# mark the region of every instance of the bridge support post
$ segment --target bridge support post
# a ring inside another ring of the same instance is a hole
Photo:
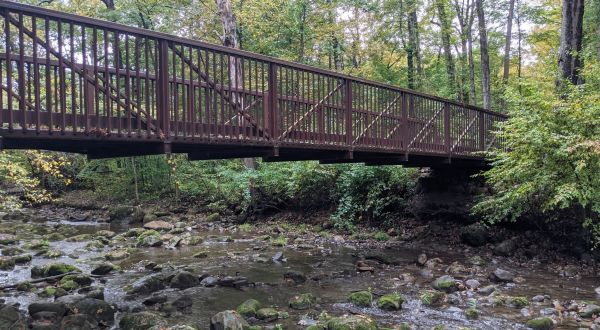
[[[169,84],[168,45],[168,41],[164,40],[160,40],[158,43],[158,68],[157,77],[158,81],[156,90],[157,96],[157,120],[164,136],[160,138],[168,139],[170,138],[169,123]]]
[[[346,78],[345,82],[345,91],[344,95],[345,95],[344,105],[346,112],[345,124],[346,128],[346,137],[347,145],[352,149],[353,139],[353,134],[352,129],[353,131],[352,122],[353,109],[352,81]]]
[[[484,113],[480,111],[478,112],[479,120],[479,131],[478,129],[479,135],[479,147],[481,151],[485,151],[485,128]]]
[[[450,120],[450,108],[448,103],[444,103],[444,136],[445,150],[448,156],[448,159],[450,162],[451,158],[451,141]]]

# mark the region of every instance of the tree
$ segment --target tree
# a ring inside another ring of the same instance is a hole
[[[413,89],[418,89],[420,85],[420,79],[422,67],[421,61],[419,39],[417,9],[418,11],[418,4],[416,0],[407,0],[407,20],[408,42],[406,47],[407,59],[407,72],[408,88]]]
[[[504,57],[503,74],[503,82],[505,86],[508,82],[510,65],[510,56],[512,33],[512,25],[514,14],[515,0],[509,0],[509,8],[507,26],[506,30],[505,43]]]
[[[563,89],[565,80],[575,85],[582,83],[579,72],[582,66],[581,54],[583,37],[583,26],[584,0],[563,0],[562,7],[559,54],[558,65],[560,76],[557,80],[557,87],[559,91]]]
[[[477,11],[479,32],[480,48],[481,63],[482,79],[482,87],[483,107],[486,109],[491,109],[491,94],[490,71],[489,54],[486,23],[483,4],[483,0],[476,0],[476,5]]]
[[[459,28],[460,37],[461,41],[463,66],[468,66],[469,84],[469,90],[468,97],[465,98],[467,103],[475,101],[476,92],[475,91],[475,75],[473,54],[472,47],[473,42],[472,37],[472,28],[475,16],[474,12],[474,2],[471,0],[463,1],[461,5],[458,0],[454,0],[454,7],[456,11]],[[463,65],[466,58],[467,65]]]
[[[446,71],[447,75],[450,94],[456,97],[456,77],[454,61],[451,50],[451,28],[450,21],[448,18],[446,6],[446,0],[436,0],[435,4],[437,9],[439,19],[439,23],[441,28],[441,36],[445,59]]]
[[[218,13],[222,24],[223,29],[222,42],[224,46],[234,48],[239,48],[236,19],[232,9],[230,0],[215,0],[218,9]],[[236,89],[240,87],[244,78],[242,75],[241,64],[237,57],[231,57],[229,63],[229,77],[232,88]],[[248,169],[256,169],[257,164],[255,158],[244,158],[244,163]],[[232,98],[233,103],[243,109],[243,98],[233,93]],[[244,120],[241,116],[237,116],[242,126],[244,124]]]

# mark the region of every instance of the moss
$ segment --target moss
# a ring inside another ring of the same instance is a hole
[[[526,323],[526,326],[535,330],[549,330],[553,328],[554,324],[552,320],[548,317],[540,317],[542,318],[538,318],[530,320]]]
[[[527,298],[525,297],[513,297],[508,300],[509,305],[513,306],[515,308],[520,309],[529,305],[529,302]]]
[[[5,271],[14,269],[15,265],[15,259],[11,257],[0,257],[0,270],[5,270]]]
[[[279,318],[279,313],[276,309],[272,308],[260,308],[256,313],[256,317],[261,320],[270,321],[271,321],[275,320]]]
[[[244,317],[252,317],[256,316],[257,311],[261,308],[261,303],[258,301],[254,299],[250,299],[245,301],[237,307],[236,311],[241,315]]]
[[[373,237],[374,239],[381,242],[388,241],[389,239],[389,237],[387,233],[379,231],[380,232],[376,232]]]
[[[146,230],[137,236],[137,238],[138,242],[142,241],[145,237],[154,236],[160,237],[160,233],[158,231],[154,230]]]
[[[351,293],[348,299],[350,302],[357,306],[362,307],[368,307],[370,306],[373,299],[372,293],[368,291],[361,291],[357,292]]]
[[[53,276],[60,275],[71,272],[82,272],[77,267],[70,265],[62,263],[53,263],[55,264],[50,264],[44,267],[43,272],[44,276]]]
[[[57,258],[62,256],[63,255],[62,251],[58,250],[49,250],[45,252],[44,256],[47,258]]]
[[[411,330],[412,328],[410,324],[406,322],[405,322],[401,324],[400,323],[399,330]]]
[[[65,238],[62,234],[54,232],[55,233],[50,233],[50,234],[45,236],[48,241],[59,241],[64,239]]]
[[[394,293],[386,295],[383,296],[379,299],[377,304],[380,309],[391,311],[395,310],[399,310],[402,308],[402,304],[404,301],[403,297],[398,293]]]
[[[192,256],[195,258],[207,258],[208,256],[208,252],[206,251],[200,251],[196,253]]]
[[[32,259],[32,255],[28,254],[22,254],[24,255],[20,255],[13,257],[13,260],[18,264],[22,264],[30,262]]]
[[[327,323],[327,329],[330,330],[378,330],[377,324],[374,320],[366,316],[360,315],[353,315],[349,316],[334,318],[330,319]]]
[[[221,218],[219,213],[212,213],[206,217],[206,220],[209,222],[213,222],[221,220],[219,219]]]
[[[67,239],[67,241],[72,242],[79,242],[91,240],[93,238],[91,234],[81,234],[79,235],[73,236]]]
[[[79,284],[73,280],[61,280],[60,283],[60,287],[64,289],[64,290],[71,291],[79,288]]]
[[[420,292],[420,299],[423,305],[427,306],[436,307],[441,307],[446,301],[446,294],[442,292],[433,290],[425,290]]]
[[[479,314],[477,310],[474,308],[470,308],[465,311],[465,315],[467,319],[473,319],[471,320],[477,319],[479,318]]]
[[[289,300],[289,306],[294,309],[298,310],[302,310],[310,308],[315,302],[316,304],[316,298],[310,293],[305,293],[294,297]]]
[[[27,249],[36,250],[44,250],[48,249],[49,245],[49,242],[46,240],[41,240],[33,239],[35,240],[31,240],[29,243],[25,244],[25,246]]]
[[[279,237],[272,238],[270,239],[271,245],[281,247],[286,246],[288,243],[288,238],[284,236],[277,236]]]
[[[450,276],[446,275],[443,276],[438,278],[433,282],[432,286],[436,289],[443,292],[450,293],[456,291],[456,283],[455,279]]]
[[[16,290],[19,291],[31,291],[34,287],[32,283],[28,282],[21,282],[16,286]]]

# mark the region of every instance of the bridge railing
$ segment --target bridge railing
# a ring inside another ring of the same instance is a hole
[[[361,150],[387,150],[426,154],[464,155],[502,145],[492,134],[495,123],[504,120],[505,116],[479,108],[400,88],[247,52],[112,23],[4,1],[0,1],[0,129],[5,135],[16,133],[83,138],[120,139],[152,139],[185,143],[230,142],[258,145],[317,145],[321,147]]]

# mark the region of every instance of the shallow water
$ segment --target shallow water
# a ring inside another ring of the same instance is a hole
[[[430,308],[422,305],[418,297],[419,290],[430,287],[432,279],[419,276],[420,268],[414,263],[419,253],[426,252],[430,258],[440,257],[445,265],[433,269],[433,278],[446,274],[443,268],[455,261],[468,265],[462,252],[433,246],[408,247],[398,244],[387,248],[365,249],[361,245],[338,243],[320,236],[308,235],[313,239],[302,242],[315,248],[301,249],[292,244],[284,248],[272,246],[258,237],[265,233],[218,230],[196,232],[205,239],[201,245],[174,249],[158,248],[138,248],[126,259],[117,263],[124,271],[103,277],[106,300],[126,311],[141,309],[143,299],[126,300],[124,287],[151,273],[143,268],[150,261],[160,264],[166,269],[188,268],[198,274],[245,276],[254,285],[240,289],[224,287],[196,287],[185,290],[193,299],[192,311],[169,320],[174,323],[188,323],[206,330],[211,316],[226,309],[233,309],[248,298],[258,299],[264,306],[272,306],[289,312],[290,318],[276,321],[287,329],[304,329],[322,310],[335,315],[360,313],[374,317],[381,325],[392,326],[408,322],[418,329],[429,329],[443,323],[448,330],[466,327],[473,329],[521,329],[527,320],[538,315],[541,308],[552,307],[550,302],[529,305],[527,318],[519,309],[479,305],[480,316],[479,320],[467,320],[465,316],[466,298],[479,296],[471,291],[463,292],[462,304],[440,308]],[[559,277],[542,265],[527,269],[505,262],[501,264],[489,263],[474,274],[469,273],[454,275],[457,279],[477,278],[487,286],[483,278],[498,266],[514,271],[525,279],[525,283],[499,285],[501,292],[506,295],[531,297],[540,294],[550,295],[553,300],[596,300],[594,289],[599,283],[598,278],[571,279]],[[63,251],[64,256],[54,259],[35,256],[30,264],[18,266],[12,271],[0,271],[0,285],[29,280],[31,266],[57,262],[73,264],[88,273],[94,264],[104,260],[103,256],[110,248],[94,251],[85,251],[86,242],[70,242],[64,240],[50,243],[50,248]],[[357,308],[346,302],[348,294],[355,291],[368,289],[378,295],[399,291],[406,299],[400,312],[385,312],[377,308]],[[51,227],[63,225],[72,227],[76,234],[93,233],[104,228],[121,233],[129,228],[125,225],[90,222],[75,222],[60,220],[40,224]],[[379,265],[374,273],[356,273],[355,266],[357,254],[377,253],[392,261],[392,265]],[[296,294],[311,292],[319,299],[318,307],[307,311],[296,311],[287,307],[287,301]],[[35,294],[10,291],[4,299],[9,303],[20,303],[22,308],[34,301],[44,300]],[[283,281],[283,274],[290,270],[301,271],[309,278],[305,284],[291,285]],[[557,328],[569,329],[577,325],[576,320],[566,318]],[[277,251],[283,251],[286,262],[277,263],[270,260]],[[415,281],[410,284],[399,279],[405,272],[414,276]],[[208,251],[209,258],[200,259],[192,257],[197,251]],[[321,274],[328,275],[319,281],[311,280],[310,276]],[[226,244],[218,239],[226,235],[235,240]],[[256,262],[256,257],[263,257],[267,262]],[[168,289],[164,292],[182,293],[178,290]]]

